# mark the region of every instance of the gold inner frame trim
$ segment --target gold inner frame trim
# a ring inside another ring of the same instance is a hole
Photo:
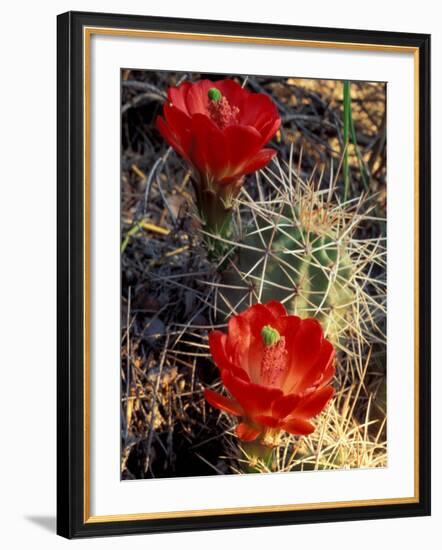
[[[398,504],[409,504],[419,502],[419,297],[419,118],[419,49],[415,47],[375,44],[287,39],[264,37],[247,37],[234,35],[157,31],[100,27],[83,27],[83,42],[84,144],[83,158],[84,182],[84,271],[83,275],[84,291],[84,387],[83,419],[84,423],[84,523],[94,523],[200,517],[220,515],[241,514],[345,508],[351,506],[376,506]],[[90,339],[90,168],[90,88],[91,76],[90,71],[91,39],[92,35],[98,35],[147,38],[239,43],[293,47],[318,48],[413,54],[414,72],[414,266],[414,495],[409,497],[279,505],[224,508],[95,516],[91,515],[90,466]]]

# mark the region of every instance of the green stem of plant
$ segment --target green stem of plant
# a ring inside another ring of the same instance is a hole
[[[365,189],[367,192],[369,189],[369,184],[368,186],[369,176],[368,171],[362,157],[357,141],[354,122],[352,114],[352,110],[350,108],[350,116],[351,138],[352,142],[355,148],[356,153],[358,160],[361,174],[361,178]]]
[[[213,226],[208,219],[206,222],[204,228],[207,233],[204,236],[209,258],[216,261],[225,256],[226,252],[232,247],[228,244],[220,239],[230,240],[232,236],[232,211],[225,211],[224,218],[221,222],[218,218]]]
[[[269,471],[273,471],[274,454],[274,448],[269,446],[264,445],[257,441],[242,443],[242,447],[251,461],[245,467],[245,473],[261,473],[264,469],[268,469]]]
[[[344,146],[343,155],[343,168],[344,190],[344,201],[346,201],[348,196],[350,183],[349,149],[349,143],[351,128],[351,100],[350,81],[345,80],[343,86],[343,148]]]
[[[129,243],[131,237],[135,235],[140,231],[141,231],[141,227],[136,222],[127,232],[123,241],[121,245],[121,254],[123,254]]]

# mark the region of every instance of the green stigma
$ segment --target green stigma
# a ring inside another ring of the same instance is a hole
[[[261,333],[264,345],[267,347],[269,347],[279,342],[281,338],[281,337],[278,331],[269,325],[267,325],[262,328]]]
[[[216,88],[210,88],[208,91],[208,96],[209,100],[216,102],[220,101],[222,97],[222,95],[220,91]]]

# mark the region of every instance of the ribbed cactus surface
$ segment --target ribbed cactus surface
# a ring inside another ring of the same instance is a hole
[[[346,321],[347,313],[355,298],[352,282],[354,268],[350,257],[346,249],[345,238],[342,243],[332,224],[324,222],[327,217],[327,213],[316,211],[308,215],[298,209],[298,213],[286,207],[283,214],[275,213],[254,219],[254,224],[244,236],[237,252],[236,263],[223,273],[223,294],[225,298],[236,303],[242,299],[245,306],[254,301],[264,302],[274,299],[284,302],[288,312],[302,317],[315,316],[320,319],[331,336],[338,333]]]

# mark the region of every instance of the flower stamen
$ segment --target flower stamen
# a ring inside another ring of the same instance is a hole
[[[239,107],[231,106],[226,97],[222,95],[220,91],[216,88],[210,88],[208,92],[208,110],[210,117],[217,125],[220,129],[224,129],[227,126],[238,123]]]
[[[286,371],[287,359],[287,352],[285,342],[285,337],[281,337],[277,331],[273,329],[278,334],[278,340],[273,343],[273,344],[265,346],[264,353],[261,364],[261,384],[272,386],[277,386],[282,376]]]

